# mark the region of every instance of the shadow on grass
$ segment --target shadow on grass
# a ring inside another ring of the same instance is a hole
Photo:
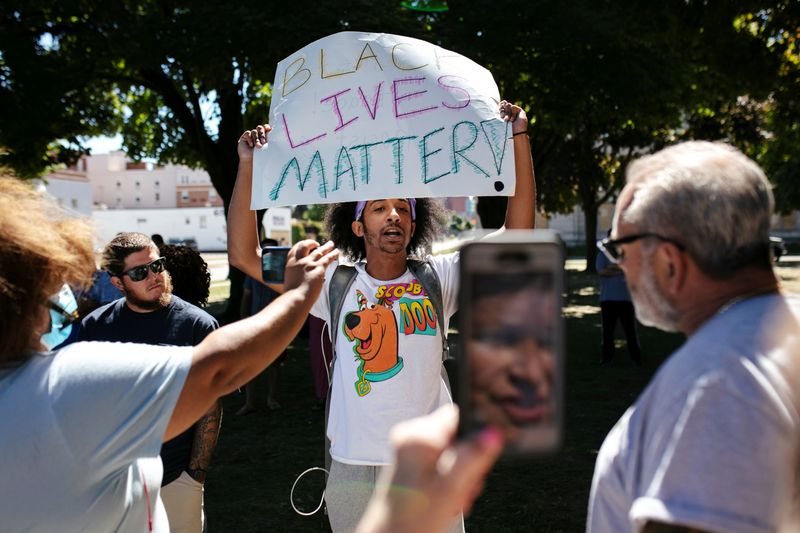
[[[485,488],[465,524],[469,532],[519,531],[554,532],[578,532],[584,530],[589,491],[597,451],[607,433],[645,386],[664,359],[682,343],[682,337],[639,326],[644,365],[638,368],[630,360],[624,346],[618,349],[612,364],[600,366],[600,328],[595,276],[569,271],[566,309],[567,323],[566,430],[563,450],[556,455],[531,460],[499,463],[490,474]],[[289,357],[281,369],[280,386],[277,399],[283,406],[282,410],[258,412],[245,416],[234,416],[245,396],[234,394],[224,399],[225,416],[218,446],[209,471],[206,493],[206,509],[210,531],[251,533],[269,531],[329,531],[326,518],[320,513],[312,517],[301,517],[293,511],[289,502],[289,492],[296,477],[308,467],[323,465],[323,412],[316,410],[306,340],[298,338],[289,351]],[[295,503],[303,510],[312,510],[317,506],[323,487],[322,473],[316,472],[303,479],[295,493]],[[225,310],[223,301],[211,308],[212,315]]]

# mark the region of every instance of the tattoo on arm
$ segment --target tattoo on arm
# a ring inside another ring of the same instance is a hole
[[[189,462],[189,468],[199,470],[207,470],[209,464],[216,444],[221,424],[222,414],[222,408],[221,404],[218,400],[213,407],[196,424],[191,456]]]

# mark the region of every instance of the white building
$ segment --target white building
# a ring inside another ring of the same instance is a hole
[[[85,166],[82,159],[76,167],[55,171],[35,181],[38,190],[47,194],[54,198],[60,206],[75,212],[79,216],[91,217],[92,211],[92,192],[90,182],[85,171]]]
[[[94,155],[84,158],[86,166],[86,173],[92,185],[93,201],[96,209],[136,209],[194,207],[221,207],[223,203],[213,186],[207,172],[203,170],[194,170],[184,166],[174,165],[159,166],[152,163],[131,162],[123,151],[117,151],[108,154]]]
[[[149,235],[159,233],[168,244],[185,242],[195,244],[200,251],[224,252],[227,248],[226,222],[223,209],[219,207],[202,207],[196,208],[94,210],[92,217],[98,228],[101,242],[106,244],[119,232],[139,232]]]

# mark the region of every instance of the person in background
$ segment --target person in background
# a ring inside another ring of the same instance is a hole
[[[275,398],[278,385],[280,367],[285,360],[287,352],[284,350],[274,365],[269,366],[262,375],[257,377],[245,386],[245,404],[237,411],[236,415],[245,415],[265,407],[270,410],[276,410],[282,408]],[[276,291],[246,275],[244,283],[241,307],[241,317],[245,318],[256,314],[280,295]],[[275,246],[279,243],[270,237],[261,240],[261,246]],[[266,391],[265,400],[262,400],[262,391]]]
[[[211,332],[219,327],[217,321],[207,313],[173,293],[173,281],[197,303],[204,303],[208,295],[210,277],[199,254],[185,247],[169,247],[172,271],[167,270],[167,260],[147,235],[139,233],[120,233],[104,248],[102,266],[111,276],[111,281],[125,297],[97,309],[82,320],[77,339],[83,341],[135,342],[153,345],[196,346]],[[207,472],[218,437],[222,416],[221,405],[218,401],[195,426],[163,444],[160,454],[164,469],[161,494],[172,532],[203,532],[205,518],[203,496]]]
[[[628,289],[624,274],[617,264],[613,263],[602,253],[598,253],[595,262],[596,270],[600,278],[600,295],[602,342],[601,364],[609,363],[613,359],[615,352],[615,343],[614,339],[617,320],[621,323],[626,339],[629,356],[637,365],[641,365],[641,351],[636,326],[634,307]],[[610,228],[607,235],[611,234]]]
[[[161,250],[165,243],[164,239],[162,235],[157,233],[155,233],[151,235],[151,239],[156,246]]]
[[[184,245],[166,245],[158,246],[161,255],[165,258],[166,268],[170,275],[172,283],[172,293],[188,303],[204,309],[208,304],[208,299],[210,290],[211,276],[207,264],[198,251]]]
[[[309,339],[309,351],[310,365],[314,386],[314,390],[316,401],[314,408],[316,410],[324,409],[330,380],[329,369],[333,353],[330,339],[327,328],[327,323],[323,320],[310,314],[308,319]]]
[[[87,287],[94,270],[94,234],[88,221],[71,218],[60,206],[16,180],[0,177],[0,316],[0,461],[7,484],[20,479],[0,499],[0,531],[39,533],[65,531],[169,532],[169,526],[160,497],[162,466],[157,456],[162,442],[183,433],[211,408],[218,398],[237,389],[268,366],[297,334],[320,291],[327,265],[338,256],[332,246],[303,240],[289,252],[284,294],[258,315],[214,331],[197,346],[153,346],[117,343],[79,342],[52,352],[51,348],[68,336],[78,308],[69,286]]]

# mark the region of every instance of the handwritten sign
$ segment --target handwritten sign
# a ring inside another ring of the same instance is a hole
[[[499,92],[490,72],[467,58],[421,40],[386,34],[343,32],[316,41],[278,63],[271,102],[269,144],[254,155],[252,209],[299,204],[327,203],[395,197],[434,197],[480,195],[513,195],[515,184],[513,146],[509,124],[498,118]]]

